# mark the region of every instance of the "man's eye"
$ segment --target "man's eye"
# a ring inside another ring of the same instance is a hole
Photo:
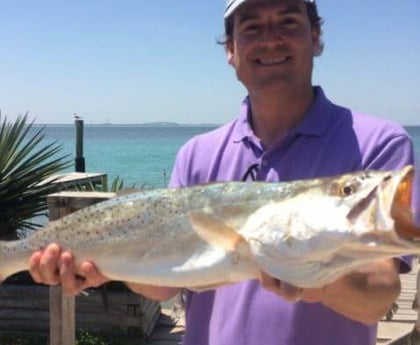
[[[243,30],[243,31],[248,33],[250,32],[254,32],[258,30],[258,25],[250,25],[246,26]]]
[[[289,18],[284,20],[280,23],[284,26],[287,27],[292,27],[297,25],[298,23],[296,19],[293,18]]]

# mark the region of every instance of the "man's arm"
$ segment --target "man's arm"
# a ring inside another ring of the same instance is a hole
[[[368,325],[373,324],[380,320],[389,310],[392,304],[398,296],[401,289],[401,285],[399,277],[399,268],[400,264],[398,259],[388,259],[375,262],[356,270],[324,288],[324,292],[321,298],[321,303],[340,314]]]
[[[321,288],[307,289],[301,289],[282,282],[263,274],[260,280],[263,286],[270,291],[291,302],[301,300],[310,303],[319,302],[338,313],[344,316],[368,325],[375,323],[381,319],[389,310],[394,300],[398,297],[401,287],[399,276],[400,263],[398,259],[386,259],[367,265],[348,274],[328,285]]]

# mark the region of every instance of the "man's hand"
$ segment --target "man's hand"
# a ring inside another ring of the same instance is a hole
[[[97,287],[109,281],[109,279],[101,274],[97,269],[94,264],[88,261],[83,262],[78,266],[76,266],[72,253],[65,251],[63,252],[57,244],[50,244],[42,251],[38,251],[33,254],[29,261],[29,271],[35,282],[50,285],[62,285],[63,291],[66,295],[73,296],[88,288]],[[168,299],[174,296],[180,289],[172,288],[159,287],[141,284],[130,283],[126,282],[126,285],[133,291],[151,299],[162,300]]]
[[[344,316],[362,323],[368,325],[374,324],[384,316],[389,310],[392,304],[399,295],[401,287],[399,278],[400,262],[398,259],[386,259],[376,261],[355,270],[345,275],[333,282],[321,288],[310,288],[301,289],[273,278],[265,273],[261,271],[260,278],[261,285],[268,290],[280,296],[284,299],[291,302],[295,302],[299,300],[310,303],[319,302],[334,311]]]
[[[57,244],[50,244],[42,251],[38,251],[33,254],[29,261],[29,271],[35,282],[50,285],[62,285],[63,291],[67,296],[75,295],[88,288],[93,287],[97,287],[110,280],[101,274],[97,269],[94,264],[88,261],[82,262],[77,268],[72,253],[65,251],[63,252]]]
[[[321,302],[324,292],[324,288],[319,288],[303,289],[289,284],[276,279],[261,271],[260,278],[260,282],[263,287],[268,290],[278,295],[287,301],[291,302],[304,301],[310,303]]]

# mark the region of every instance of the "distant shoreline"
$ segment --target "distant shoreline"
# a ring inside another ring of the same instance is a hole
[[[211,123],[187,123],[165,122],[161,122],[139,123],[86,123],[85,121],[84,126],[87,127],[138,127],[169,128],[174,128],[178,127],[182,128],[189,127],[218,127],[223,124]],[[37,127],[41,127],[45,126],[52,127],[65,127],[74,126],[74,123],[35,123],[31,126]],[[420,124],[418,125],[401,125],[405,128],[420,128]]]
[[[129,124],[123,123],[86,123],[85,121],[84,126],[89,127],[149,127],[160,128],[160,127],[164,128],[171,127],[169,128],[180,127],[217,127],[222,124],[206,123],[193,124],[186,123],[164,122],[138,123],[133,123]],[[33,126],[37,126],[39,127],[43,126],[54,127],[63,127],[74,126],[74,123],[34,123]]]

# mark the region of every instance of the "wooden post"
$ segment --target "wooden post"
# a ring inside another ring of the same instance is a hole
[[[75,171],[78,172],[85,172],[85,162],[83,154],[83,128],[84,124],[82,119],[81,119],[76,116],[75,122],[76,132],[76,148],[75,167]]]
[[[64,296],[61,287],[50,287],[50,345],[75,345],[75,298]],[[47,199],[49,211],[50,220],[54,220],[76,211],[82,208],[93,204],[102,201],[115,197],[115,193],[85,192],[61,192],[49,195]]]

